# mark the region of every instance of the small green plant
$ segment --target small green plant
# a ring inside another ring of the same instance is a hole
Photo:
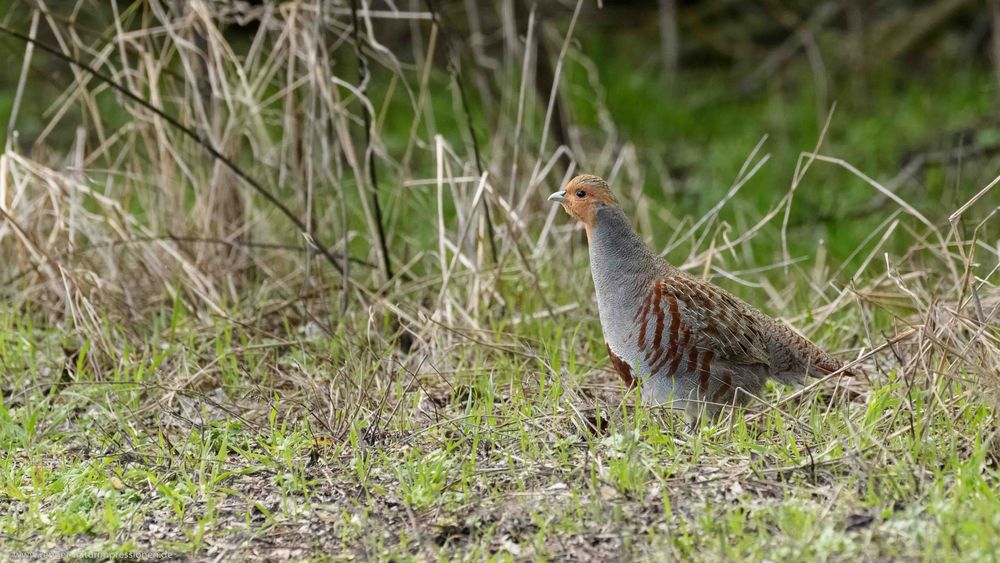
[[[405,503],[415,509],[422,509],[432,506],[438,502],[447,483],[453,461],[446,451],[440,451],[425,453],[417,449],[413,449],[406,455],[397,471],[399,482],[400,493]]]

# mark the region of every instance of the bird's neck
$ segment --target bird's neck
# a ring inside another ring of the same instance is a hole
[[[634,297],[644,295],[653,280],[663,274],[668,267],[654,252],[649,249],[631,225],[621,209],[615,205],[597,209],[592,226],[588,230],[590,250],[591,268],[602,318],[611,311],[620,308],[622,304],[635,302]]]

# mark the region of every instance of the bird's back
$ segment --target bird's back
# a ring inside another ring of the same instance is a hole
[[[743,363],[763,362],[767,367],[768,376],[786,383],[799,383],[804,375],[816,376],[829,374],[842,368],[843,364],[786,324],[770,317],[755,307],[720,287],[672,268],[672,272],[668,274],[667,279],[674,278],[672,284],[684,288],[683,293],[692,296],[704,296],[700,299],[691,299],[692,305],[704,307],[703,315],[709,332],[718,332],[720,340],[726,343],[736,341],[730,347],[731,360]]]

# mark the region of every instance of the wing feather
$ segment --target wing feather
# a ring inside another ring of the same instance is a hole
[[[708,350],[717,359],[739,364],[769,364],[767,343],[757,320],[738,299],[717,288],[686,276],[668,276],[653,282],[647,301],[650,307],[643,307],[641,322],[644,328],[647,323],[655,330],[654,339],[640,338],[640,348],[653,372],[658,371],[669,364],[673,371],[692,355],[692,350]]]

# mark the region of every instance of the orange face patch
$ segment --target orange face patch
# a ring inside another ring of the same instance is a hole
[[[607,205],[617,205],[617,201],[606,182],[597,176],[587,175],[581,175],[576,177],[567,184],[565,191],[565,199],[562,204],[567,213],[584,224],[588,232],[588,236],[596,218],[596,211],[599,207]]]

